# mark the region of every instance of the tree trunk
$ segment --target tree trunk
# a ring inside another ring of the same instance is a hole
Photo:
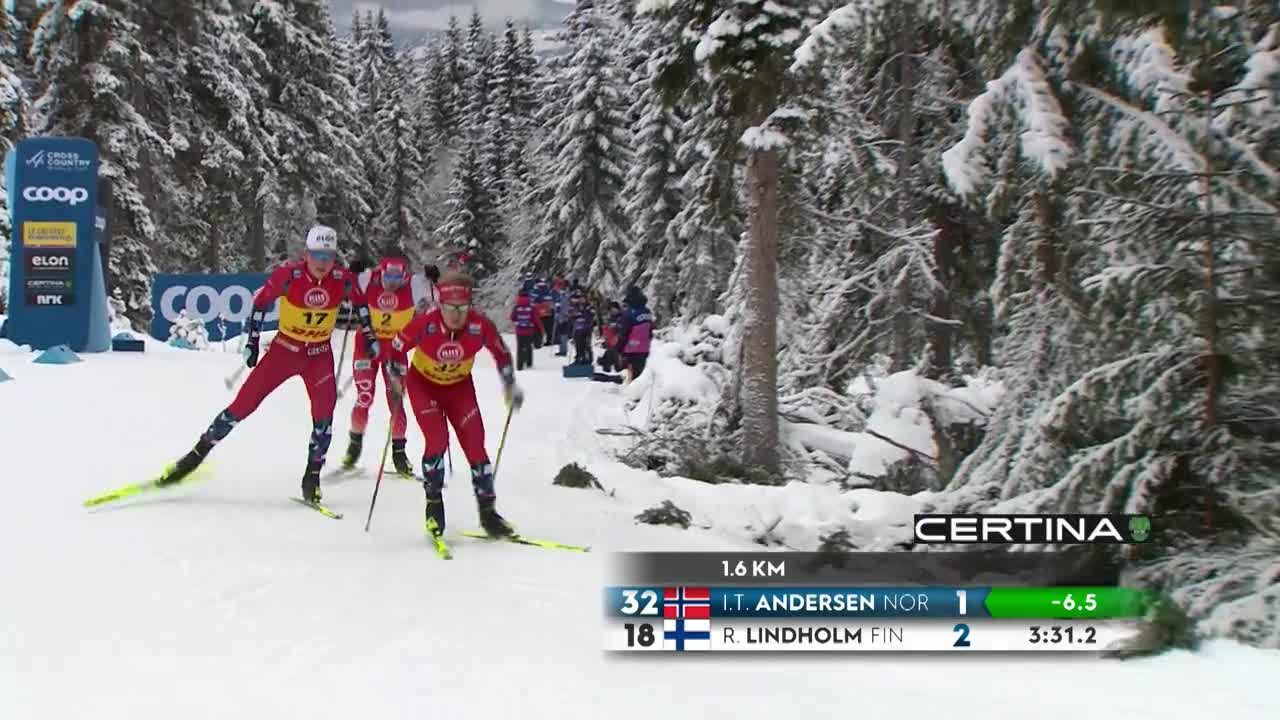
[[[896,198],[900,227],[905,235],[915,223],[912,185],[913,145],[915,125],[914,110],[914,75],[911,54],[913,50],[913,29],[910,3],[902,3],[900,7],[899,46],[899,79],[897,119],[898,123],[897,135],[900,145],[897,173],[898,188]],[[912,301],[910,288],[904,279],[896,289],[896,309],[893,322],[893,370],[898,371],[906,370],[913,366],[911,314]]]
[[[933,223],[937,231],[933,243],[933,258],[935,265],[937,287],[932,294],[929,314],[936,319],[951,319],[952,312],[951,293],[951,280],[954,276],[954,245],[957,228],[947,215],[947,207],[938,205],[935,210]],[[948,323],[931,321],[928,325],[930,351],[928,377],[941,381],[949,381],[953,368],[953,327]]]
[[[777,477],[780,473],[777,385],[777,318],[779,305],[777,271],[778,231],[778,192],[779,156],[775,149],[763,149],[751,151],[746,168],[748,188],[750,229],[744,265],[742,362],[739,367],[740,380],[739,401],[742,411],[742,432],[743,462],[746,467]]]

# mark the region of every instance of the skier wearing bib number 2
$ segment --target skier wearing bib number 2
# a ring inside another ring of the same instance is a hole
[[[452,426],[471,468],[473,488],[483,529],[492,536],[507,536],[515,532],[495,509],[496,499],[492,469],[485,447],[485,434],[471,373],[475,357],[483,347],[494,357],[504,388],[506,402],[512,411],[520,408],[524,395],[516,384],[511,354],[490,318],[472,307],[472,280],[466,275],[449,271],[438,283],[439,306],[415,318],[390,342],[394,352],[414,351],[409,363],[391,363],[396,392],[406,392],[426,443],[423,461],[427,530],[438,537],[446,530],[442,491],[444,483],[444,456],[449,438],[447,423]]]
[[[366,298],[374,329],[379,341],[381,355],[369,355],[359,343],[353,354],[353,380],[356,390],[356,402],[352,411],[348,450],[342,462],[344,467],[351,468],[358,462],[363,446],[363,439],[376,390],[378,374],[387,372],[389,362],[397,361],[403,366],[407,361],[405,352],[397,352],[390,347],[392,338],[411,321],[416,311],[424,312],[434,305],[434,296],[423,275],[411,274],[408,260],[396,257],[387,257],[375,268],[362,272],[357,278],[357,284]],[[412,477],[413,471],[405,451],[405,439],[407,422],[402,400],[388,383],[385,391],[391,413],[392,459],[397,473]]]
[[[313,226],[307,235],[304,259],[278,266],[254,296],[253,309],[246,325],[245,363],[251,370],[234,400],[217,416],[195,445],[158,484],[162,486],[179,482],[201,464],[215,445],[226,437],[236,425],[254,412],[266,397],[287,380],[297,375],[303,379],[310,400],[313,425],[302,483],[302,499],[313,504],[320,501],[319,479],[329,445],[336,398],[335,365],[331,342],[340,303],[349,298],[360,319],[362,337],[368,356],[378,357],[378,343],[363,293],[347,269],[336,264],[337,232],[326,226]],[[279,330],[259,362],[259,339],[262,322],[276,300],[280,299]]]

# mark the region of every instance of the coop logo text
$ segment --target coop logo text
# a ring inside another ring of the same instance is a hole
[[[237,285],[218,290],[207,285],[195,286],[176,285],[163,290],[159,300],[159,309],[162,316],[170,322],[178,321],[181,312],[185,310],[188,318],[205,323],[220,319],[226,322],[244,322],[252,311],[254,292],[246,287]],[[278,305],[263,320],[270,321],[278,319]]]
[[[88,190],[84,188],[50,187],[46,186],[31,186],[23,189],[23,199],[32,202],[54,202],[67,204],[73,207],[88,200]]]

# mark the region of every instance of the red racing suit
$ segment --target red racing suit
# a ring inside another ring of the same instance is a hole
[[[265,398],[290,377],[299,376],[304,380],[310,401],[313,422],[331,421],[336,403],[335,364],[330,340],[336,324],[339,306],[347,297],[356,305],[364,302],[363,294],[353,281],[351,273],[344,267],[336,266],[318,280],[309,273],[305,261],[295,261],[278,266],[254,296],[254,315],[265,314],[276,300],[280,300],[279,330],[259,362],[254,366],[227,410],[238,422],[253,413]],[[256,326],[250,333],[256,338]]]
[[[512,356],[493,322],[484,314],[471,308],[461,329],[451,330],[445,326],[439,309],[435,308],[414,318],[390,343],[394,351],[404,353],[414,350],[404,377],[404,388],[425,441],[424,461],[443,456],[448,446],[449,438],[446,422],[452,426],[468,462],[473,468],[488,464],[484,428],[471,374],[475,357],[482,348],[487,349],[494,358],[504,382],[514,382]]]
[[[383,285],[382,266],[361,276],[358,283],[367,301],[373,327],[379,341],[379,357],[372,358],[363,344],[357,342],[353,356],[353,380],[356,390],[356,399],[351,418],[351,431],[362,434],[367,427],[369,413],[376,391],[378,375],[388,373],[388,363],[395,362],[404,365],[408,362],[406,353],[393,350],[391,341],[412,319],[419,305],[426,307],[431,298],[423,296],[423,289],[407,281],[393,291]],[[402,400],[396,397],[388,383],[385,392],[392,419],[392,437],[397,440],[405,438],[407,421]]]

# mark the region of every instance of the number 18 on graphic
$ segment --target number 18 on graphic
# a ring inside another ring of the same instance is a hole
[[[1111,587],[996,588],[992,587],[724,587],[675,585],[671,586],[620,586],[605,588],[605,650],[635,652],[728,651],[814,651],[825,652],[908,651],[1021,651],[1100,652],[1134,637],[1138,629],[1134,619],[1144,615],[1150,598],[1143,592]]]

